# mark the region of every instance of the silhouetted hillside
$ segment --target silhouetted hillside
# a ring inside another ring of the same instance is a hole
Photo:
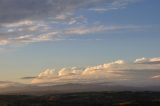
[[[119,85],[112,84],[106,83],[87,84],[75,84],[69,83],[67,84],[58,85],[46,86],[38,86],[34,85],[22,86],[11,86],[7,88],[1,89],[0,90],[0,94],[20,94],[25,95],[23,94],[28,95],[41,95],[53,93],[55,94],[60,93],[66,93],[83,92],[95,92],[100,91],[98,92],[103,91],[160,91],[160,86],[149,86],[139,87],[135,87]]]
[[[160,92],[88,92],[84,93],[76,93],[58,94],[53,94],[40,96],[36,96],[18,95],[1,95],[0,98],[0,106],[160,106]]]

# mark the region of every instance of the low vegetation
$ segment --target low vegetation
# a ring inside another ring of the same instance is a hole
[[[77,93],[59,94],[53,94],[40,96],[26,95],[0,95],[0,106],[160,106],[160,92],[87,92],[83,93]]]

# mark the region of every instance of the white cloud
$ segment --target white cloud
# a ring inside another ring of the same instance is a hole
[[[75,24],[86,24],[87,22],[87,18],[83,16],[81,16],[77,17],[71,18],[68,24],[70,25]]]
[[[136,63],[143,63],[149,60],[147,59],[143,57],[143,58],[136,59],[135,62]]]
[[[72,35],[77,36],[77,35],[79,36],[88,34],[99,33],[114,31],[125,30],[123,31],[131,30],[135,30],[144,27],[138,26],[120,26],[116,25],[114,26],[96,25],[90,26],[82,25],[79,27],[74,27],[72,26],[68,28],[69,27],[58,29],[50,29],[50,26],[42,22],[35,22],[32,25],[20,28],[18,27],[11,29],[13,28],[9,28],[6,32],[3,33],[11,33],[8,35],[4,35],[0,40],[0,46],[11,45],[20,45],[32,43],[39,42],[51,41],[60,40]],[[74,22],[78,24],[78,22],[80,22],[81,19],[82,21],[84,17],[77,17],[76,21],[71,22],[70,24],[73,24]],[[11,36],[12,33],[14,33],[15,34]],[[11,31],[8,32],[8,30],[9,30]],[[78,19],[79,21],[77,21]],[[38,31],[40,32],[37,32]]]
[[[27,29],[30,31],[37,31],[39,27],[40,26],[35,25],[37,26],[32,26]]]
[[[143,58],[145,57],[138,59],[135,60],[135,63],[140,64],[160,64],[160,57],[154,58]]]
[[[46,70],[38,75],[39,78],[47,77],[48,78],[56,76],[55,75],[55,70],[53,69],[46,69]]]
[[[160,80],[160,75],[155,75],[157,76],[150,77],[153,79]]]
[[[68,15],[62,14],[59,15],[54,18],[57,20],[64,20],[68,17],[66,16]]]
[[[119,8],[115,8],[111,7],[113,8],[92,8],[88,10],[99,12],[104,12],[112,10],[117,10]]]
[[[63,68],[58,72],[58,76],[62,76],[75,75],[79,75],[81,72],[81,70],[75,67],[71,67],[73,68]]]
[[[101,25],[97,25],[95,26],[84,26],[73,28],[67,29],[63,32],[66,34],[75,34],[82,35],[90,33],[105,32],[111,31],[124,30],[133,30],[141,28],[144,28],[140,26],[115,26],[117,25],[113,26],[109,26]]]
[[[9,44],[9,40],[0,40],[0,47],[1,45],[5,45]]]
[[[104,30],[104,26],[98,26],[90,27],[82,26],[84,27],[72,28],[68,29],[63,33],[70,34],[80,34],[81,35],[90,33],[99,32],[103,30]]]
[[[33,42],[47,41],[53,40],[57,38],[58,38],[58,34],[60,33],[57,32],[51,32],[47,33],[45,35],[45,33],[37,36],[37,37],[32,38]]]
[[[8,28],[13,27],[17,27],[28,26],[33,25],[33,21],[29,20],[22,20],[24,21],[20,21],[13,23],[9,23],[1,25]]]
[[[115,10],[126,8],[129,4],[136,2],[138,0],[113,0],[113,1],[106,3],[107,4],[102,7],[97,6],[97,7],[92,8],[88,9],[91,11],[100,12],[106,12],[110,11]]]
[[[12,44],[17,44],[15,43],[20,44],[26,44],[30,43],[39,42],[49,41],[56,40],[58,37],[58,32],[48,32],[50,33],[46,33],[35,36],[33,35],[25,35],[19,36],[15,38],[11,38],[10,41]]]
[[[55,17],[54,20],[55,23],[60,24],[72,25],[75,24],[73,25],[78,24],[83,24],[87,23],[87,18],[83,16],[74,16],[73,14],[69,13],[64,13],[66,14],[61,14]]]
[[[62,68],[61,70],[57,71],[48,69],[39,74],[37,77],[32,80],[32,84],[48,83],[55,84],[74,83],[85,83],[104,82],[110,82],[128,84],[134,84],[132,83],[139,84],[151,84],[153,83],[150,79],[151,76],[159,73],[160,66],[156,64],[148,64],[146,67],[146,64],[137,64],[124,62],[123,60],[117,60],[117,61],[109,63],[99,65],[95,66],[87,67],[83,69],[75,68],[77,67],[69,68]],[[156,76],[152,78],[159,78],[159,76]]]

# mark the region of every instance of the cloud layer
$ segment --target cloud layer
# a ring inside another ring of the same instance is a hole
[[[139,26],[119,25],[108,26],[104,25],[94,25],[94,23],[88,23],[88,21],[87,17],[82,14],[75,14],[78,12],[82,10],[94,12],[95,11],[102,11],[106,10],[109,11],[126,7],[128,4],[133,3],[133,0],[93,0],[89,1],[83,0],[13,0],[1,0],[0,3],[0,47],[3,47],[7,45],[15,45],[32,43],[37,42],[51,41],[63,39],[68,36],[71,35],[81,35],[90,34],[95,32],[96,33],[111,31],[124,30],[137,29],[138,27]],[[96,9],[100,7],[104,9]]]
[[[118,9],[124,7],[133,2],[133,0],[93,0],[89,1],[83,0],[45,0],[13,0],[1,0],[0,3],[0,24],[7,23],[12,23],[24,20],[43,20],[49,17],[53,17],[54,18],[58,16],[59,15],[67,13],[73,13],[78,10],[81,9],[86,9],[102,7],[105,9],[111,10],[114,8]],[[60,19],[64,19],[65,16],[61,17],[58,18]],[[105,4],[106,5],[101,5],[101,4]],[[97,10],[95,9],[90,9],[93,10]]]
[[[4,88],[12,86],[16,86],[20,85],[20,83],[9,81],[0,81],[0,88]]]
[[[78,68],[74,67],[70,68],[62,68],[61,70],[57,71],[54,70],[56,69],[47,69],[40,73],[37,77],[32,80],[32,84],[48,83],[55,84],[75,83],[91,83],[106,82],[110,82],[122,84],[126,84],[145,85],[152,85],[154,81],[154,84],[158,84],[159,83],[155,81],[155,79],[159,79],[160,68],[160,64],[141,64],[129,63],[125,62],[122,60],[117,60],[117,61],[100,65],[89,67],[83,68]],[[159,59],[157,58],[151,58],[154,59]]]

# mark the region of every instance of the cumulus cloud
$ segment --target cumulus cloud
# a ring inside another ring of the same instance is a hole
[[[136,59],[134,63],[139,64],[160,64],[160,57],[154,58],[146,58],[142,57],[144,58]]]
[[[55,84],[74,83],[91,83],[106,82],[110,82],[128,84],[150,84],[154,83],[150,80],[150,77],[156,74],[157,76],[151,77],[154,78],[159,78],[158,72],[159,74],[160,70],[160,66],[156,64],[147,64],[149,65],[143,64],[139,64],[129,63],[122,60],[117,60],[117,61],[109,63],[107,63],[95,66],[92,66],[84,68],[75,68],[77,67],[69,68],[62,68],[61,70],[57,71],[54,70],[56,69],[49,69],[45,70],[38,75],[37,77],[32,80],[32,84],[37,84],[48,83]]]

